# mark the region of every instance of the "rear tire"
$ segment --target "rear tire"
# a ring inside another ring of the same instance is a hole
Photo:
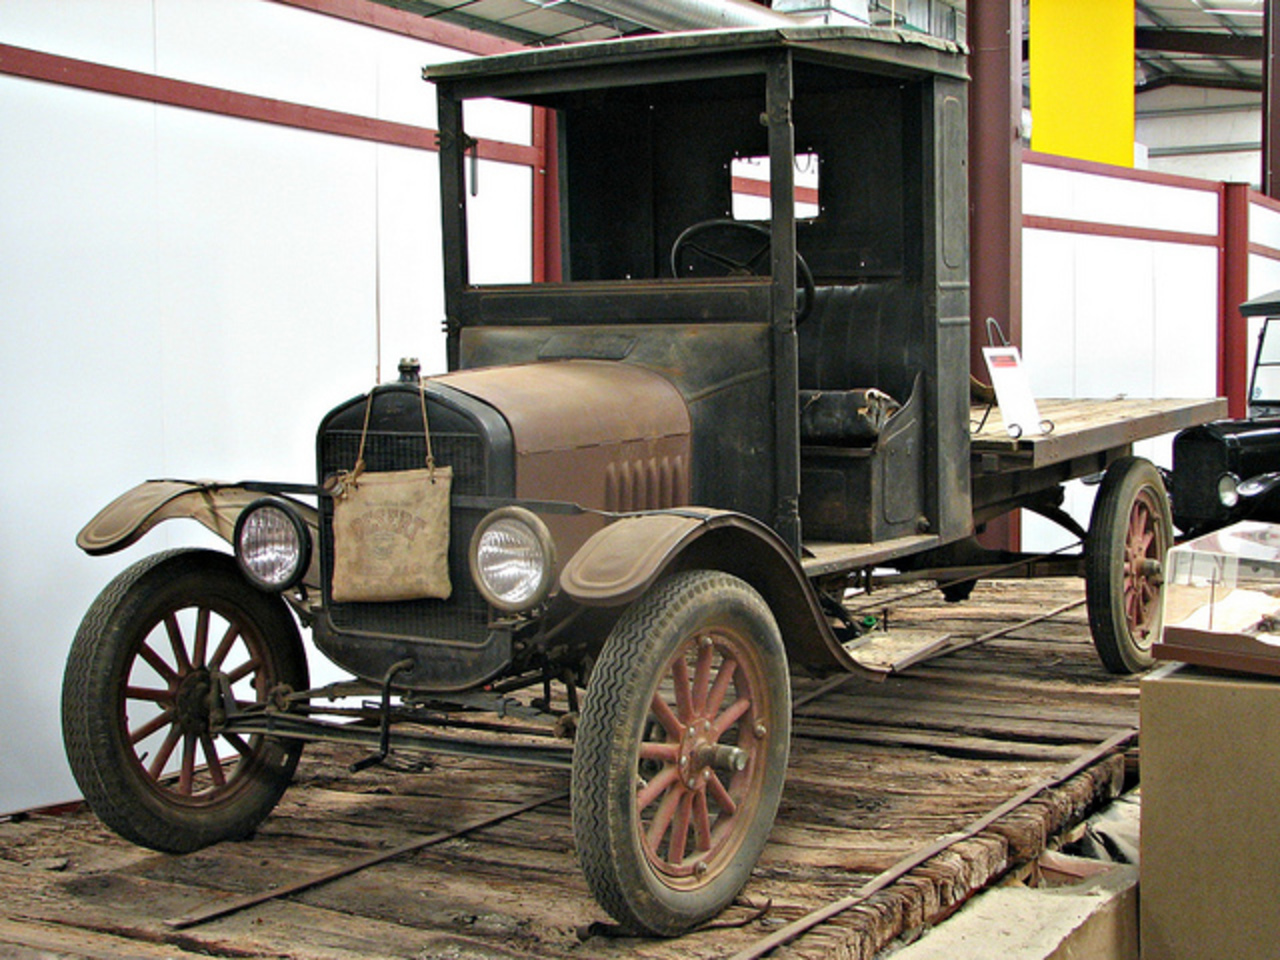
[[[94,812],[123,838],[160,851],[180,853],[251,833],[273,808],[291,779],[303,745],[258,735],[247,738],[219,732],[217,713],[226,706],[227,690],[239,706],[265,702],[278,687],[305,690],[309,675],[297,626],[281,598],[258,591],[242,577],[232,557],[211,551],[185,550],[153,555],[129,567],[106,587],[87,612],[71,648],[64,677],[62,709],[64,740],[73,775]]]
[[[598,902],[620,923],[636,933],[676,936],[716,915],[731,902],[748,879],[770,833],[784,781],[789,748],[790,690],[784,646],[775,620],[761,596],[742,580],[716,571],[690,571],[663,580],[624,613],[607,640],[592,672],[582,709],[573,762],[573,825],[581,867]]]
[[[1152,645],[1159,638],[1165,559],[1173,540],[1169,501],[1159,470],[1145,458],[1125,457],[1112,464],[1105,474],[1095,502],[1085,549],[1086,597],[1091,631],[1097,652],[1108,672],[1124,675],[1143,671],[1154,664]]]

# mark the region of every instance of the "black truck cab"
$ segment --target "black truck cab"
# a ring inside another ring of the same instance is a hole
[[[965,61],[957,47],[929,38],[856,29],[802,28],[655,37],[604,46],[568,47],[451,64],[425,71],[439,90],[450,359],[457,369],[571,358],[603,359],[654,369],[677,386],[692,415],[691,503],[741,512],[771,526],[798,555],[805,540],[852,543],[901,541],[918,550],[922,534],[942,542],[969,534],[967,124]],[[473,286],[468,275],[466,101],[487,97],[507,98],[553,111],[558,138],[560,274],[553,282],[507,286]],[[766,195],[753,216],[742,198]]]

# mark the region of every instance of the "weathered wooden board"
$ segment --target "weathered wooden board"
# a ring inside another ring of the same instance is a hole
[[[567,801],[558,802],[317,888],[179,932],[163,921],[221,900],[271,888],[567,788],[565,773],[443,757],[393,756],[385,766],[354,775],[344,769],[360,750],[318,747],[305,753],[296,784],[254,838],[179,857],[157,854],[118,840],[88,812],[20,818],[0,824],[0,958],[286,957],[307,960],[382,958],[639,957],[661,959],[727,957],[793,919],[852,891],[908,854],[972,822],[1095,743],[1137,723],[1137,682],[1106,676],[1093,654],[1082,609],[876,682],[854,677],[800,707],[786,793],[774,833],[743,897],[754,905],[772,904],[762,919],[745,906],[728,910],[722,922],[748,921],[744,927],[700,931],[674,942],[608,936],[607,918],[591,900],[575,861]],[[904,930],[920,926],[1037,849],[1115,789],[1119,759],[1073,780],[924,864],[890,887],[785,948],[787,957],[871,957]],[[901,627],[972,637],[1043,611],[1081,593],[1077,580],[981,583],[969,603],[949,606],[932,590],[893,610]],[[821,687],[818,681],[799,679],[798,696]]]
[[[984,420],[984,407],[972,407],[971,418],[975,425],[982,422],[982,428],[971,436],[971,450],[976,455],[987,454],[1025,459],[1027,467],[1039,467],[1114,448],[1226,416],[1226,400],[1144,399],[1118,397],[1111,399],[1037,399],[1037,408],[1042,418],[1053,423],[1053,430],[1048,434],[1029,437],[1011,437],[1000,416],[998,407],[992,409]]]

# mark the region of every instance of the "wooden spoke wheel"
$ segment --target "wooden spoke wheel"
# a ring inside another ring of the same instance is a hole
[[[275,805],[291,777],[302,746],[259,735],[244,737],[220,729],[227,714],[266,701],[279,689],[306,689],[308,674],[298,630],[282,599],[259,591],[244,580],[231,557],[210,551],[177,551],[146,558],[125,571],[105,589],[85,616],[68,658],[62,702],[64,737],[73,774],[95,814],[127,839],[166,852],[184,852],[251,832]]]
[[[584,703],[575,748],[573,776],[574,826],[580,860],[596,898],[620,923],[639,932],[672,936],[708,919],[729,904],[747,880],[771,828],[783,782],[789,745],[790,697],[785,655],[776,623],[760,596],[741,580],[717,572],[695,571],[670,577],[634,605],[619,621],[594,667]]]
[[[1086,596],[1091,630],[1098,654],[1109,671],[1119,674],[1136,673],[1153,665],[1152,645],[1159,639],[1165,558],[1173,540],[1170,506],[1162,478],[1153,464],[1141,458],[1127,457],[1114,462],[1105,475],[1094,506],[1086,548]]]

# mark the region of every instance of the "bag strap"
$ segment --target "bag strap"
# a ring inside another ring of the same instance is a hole
[[[434,483],[434,475],[435,465],[431,443],[431,438],[425,400],[425,388],[420,376],[418,383],[418,392],[421,408],[424,430],[426,454],[426,465],[431,472],[430,480]]]
[[[347,484],[356,485],[359,477],[366,469],[364,456],[374,397],[377,390],[376,386],[370,390],[366,402],[360,442],[356,462],[352,470],[341,472],[340,479],[343,486]],[[435,463],[432,450],[430,430],[425,399],[425,389],[421,376],[418,381],[418,394],[423,423],[426,453],[425,464],[430,471],[430,482],[435,483]]]

